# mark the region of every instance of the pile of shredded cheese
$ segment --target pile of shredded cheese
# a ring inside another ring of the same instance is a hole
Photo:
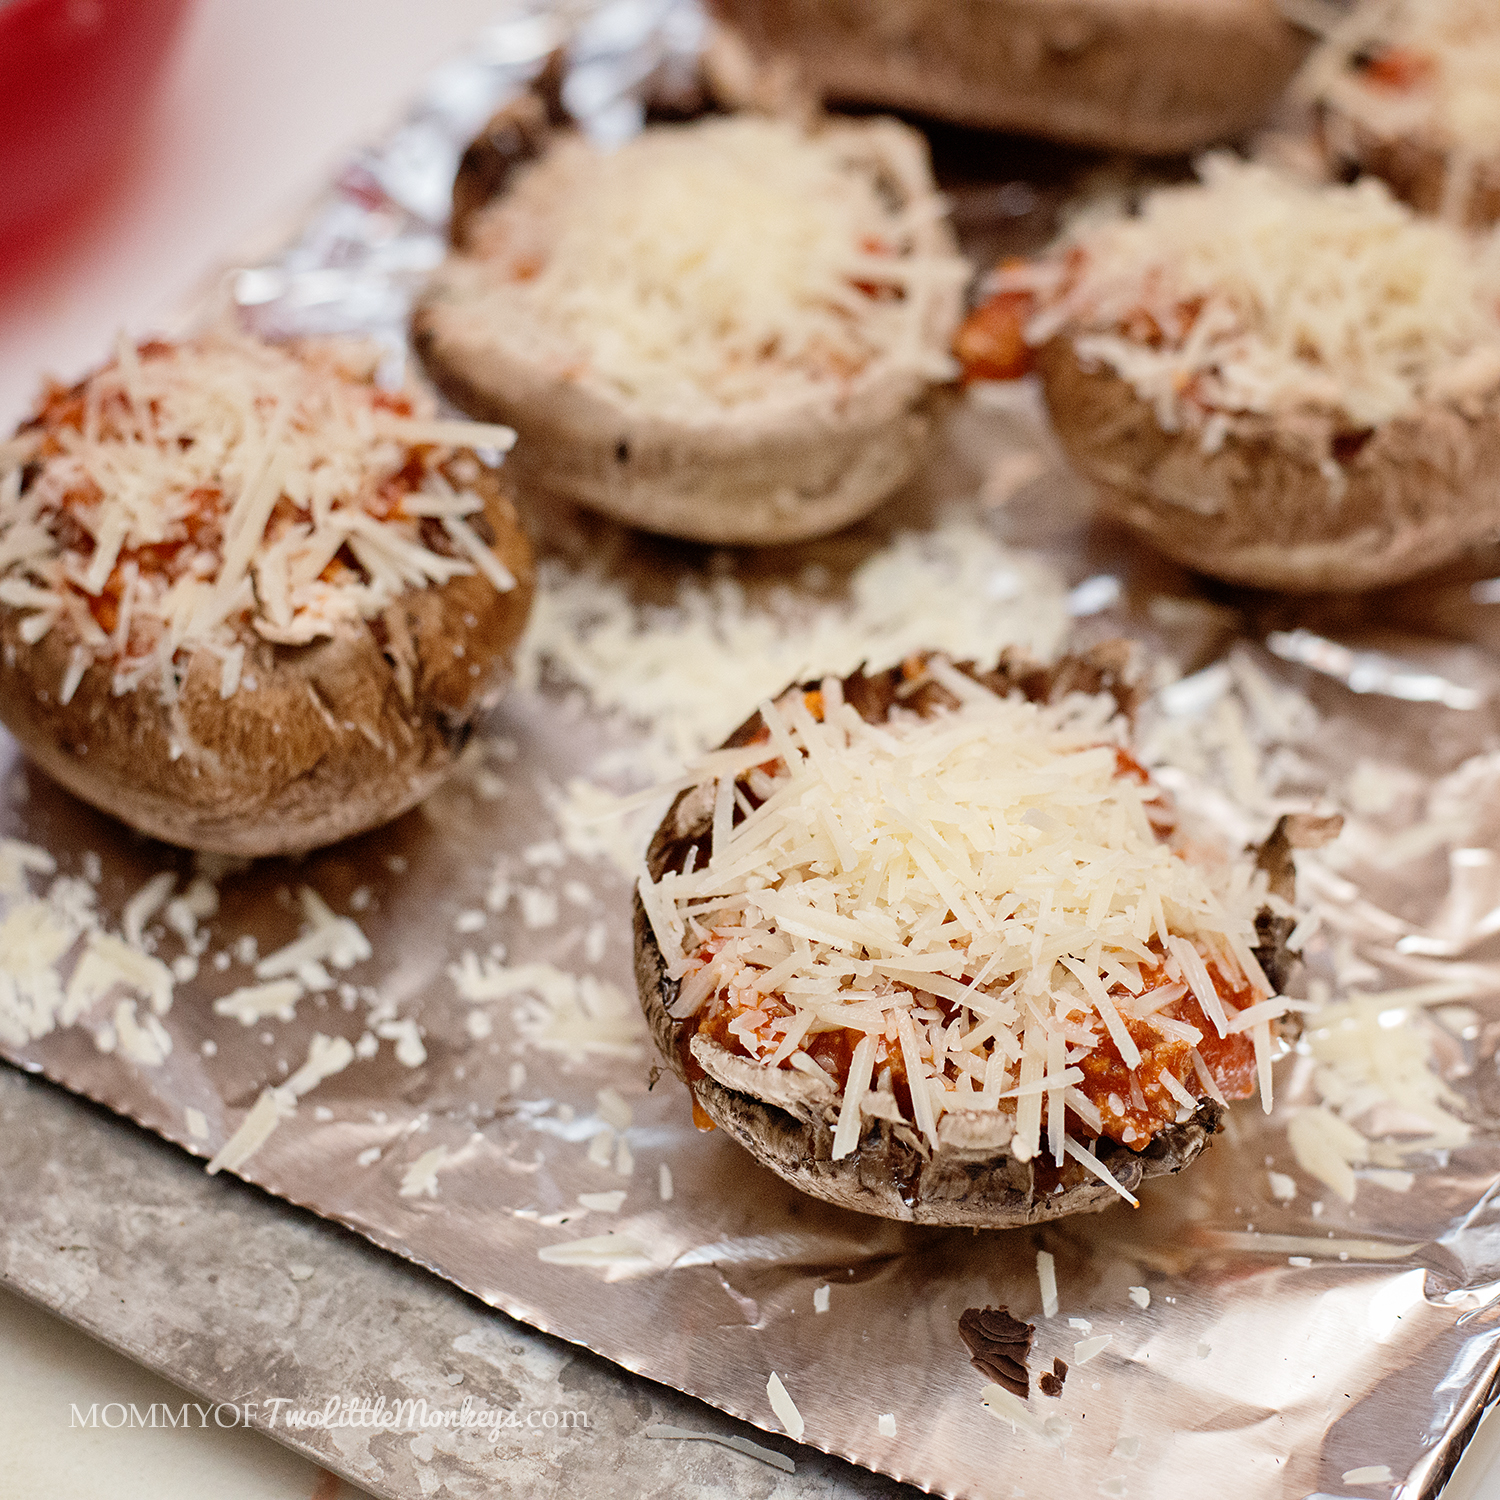
[[[19,631],[31,643],[60,627],[73,651],[57,696],[66,704],[91,663],[110,664],[116,694],[154,683],[168,702],[178,693],[185,655],[205,649],[219,656],[223,697],[239,689],[248,641],[303,644],[378,613],[403,592],[479,571],[503,592],[515,583],[466,518],[484,509],[482,498],[467,487],[481,472],[469,448],[508,449],[514,435],[506,428],[435,419],[431,401],[414,390],[385,391],[374,379],[378,349],[348,342],[275,347],[225,332],[182,344],[119,342],[115,360],[72,391],[53,387],[30,423],[0,449],[0,602],[27,613]]]
[[[813,703],[798,690],[760,708],[770,739],[705,758],[698,795],[712,808],[711,858],[639,884],[642,899],[672,977],[682,981],[671,1013],[680,1020],[730,1015],[725,1044],[761,1062],[827,1077],[812,1053],[821,1033],[859,1033],[842,1084],[833,1158],[855,1150],[869,1117],[887,1119],[934,1148],[945,1111],[1013,1111],[1012,1154],[1026,1162],[1045,1149],[1113,1182],[1085,1142],[1105,1133],[1139,1149],[1155,1126],[1188,1119],[1204,1096],[1223,1098],[1202,1053],[1249,1032],[1263,1103],[1271,1100],[1272,1022],[1289,1004],[1274,995],[1251,950],[1264,882],[1249,862],[1185,858],[1152,824],[1167,815],[1154,786],[1122,771],[1113,698],[1076,694],[1050,707],[999,696],[937,657],[924,669],[960,706],[923,717],[897,707],[884,725],[866,724],[829,677]],[[912,1115],[905,1121],[892,1085],[904,1074]],[[1109,1054],[1121,1068],[1101,1073],[1090,1061]]]
[[[1500,9],[1490,0],[1367,0],[1351,12],[1310,59],[1301,84],[1303,90],[1385,139],[1410,138],[1472,157],[1494,159],[1500,152]]]
[[[468,254],[452,258],[437,279],[437,306],[448,304],[457,338],[486,338],[581,384],[683,416],[714,417],[728,408],[804,401],[810,391],[838,393],[872,364],[942,380],[954,373],[947,350],[969,270],[941,232],[942,201],[935,195],[920,136],[890,120],[830,126],[812,135],[787,122],[748,116],[653,127],[610,154],[577,137],[565,137],[475,221]]]
[[[1065,334],[1083,359],[1117,371],[1153,409],[1164,430],[1198,429],[1207,450],[1217,449],[1234,414],[1315,412],[1358,427],[1373,427],[1427,400],[1456,401],[1500,387],[1500,237],[1476,237],[1413,213],[1372,178],[1350,186],[1309,184],[1265,166],[1215,154],[1200,162],[1200,184],[1154,190],[1131,216],[1114,211],[1082,217],[1045,258],[1000,273],[1001,288],[1034,292],[1039,306],[1025,333],[1032,345]]]

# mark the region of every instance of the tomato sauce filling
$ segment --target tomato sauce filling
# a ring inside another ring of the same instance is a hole
[[[165,588],[185,575],[212,576],[221,560],[228,501],[220,486],[202,485],[183,497],[162,541],[121,546],[113,569],[95,593],[86,589],[77,574],[85,572],[97,546],[91,522],[105,496],[95,481],[86,478],[59,492],[49,525],[62,550],[77,559],[80,566],[63,579],[63,587],[82,600],[100,629],[113,639],[120,625],[125,596],[133,580],[155,580]],[[99,381],[113,366],[72,388],[51,382],[25,430],[39,436],[33,463],[41,465],[66,457],[65,432],[82,436],[90,426],[100,441],[137,441],[142,421],[122,391]],[[423,547],[442,555],[457,555],[441,525],[428,517],[408,517],[403,505],[435,470],[452,480],[445,465],[433,461],[433,444],[409,444],[403,466],[372,485],[361,507],[379,521],[413,521]],[[164,632],[162,623],[145,612],[130,617],[126,639],[116,642],[116,659],[148,656]],[[263,545],[269,546],[306,517],[284,494],[277,502],[265,527]],[[366,580],[366,572],[346,545],[322,569],[321,581],[332,584]],[[410,395],[371,387],[365,393],[371,407],[402,418],[415,415]],[[142,362],[174,359],[178,346],[159,340],[138,344],[135,355]],[[160,402],[153,398],[145,404],[153,421],[160,416]],[[192,439],[178,439],[185,449]]]
[[[1039,308],[1039,296],[1031,290],[1007,289],[995,292],[971,311],[955,337],[953,347],[965,384],[980,380],[1004,381],[1018,379],[1031,372],[1035,364],[1032,346],[1028,343],[1026,329]],[[1115,327],[1119,335],[1150,349],[1181,346],[1192,330],[1206,305],[1204,297],[1185,297],[1160,318],[1144,306],[1133,308]],[[1059,301],[1073,288],[1087,259],[1086,252],[1075,246],[1066,253],[1063,278],[1053,294]],[[1187,388],[1178,393],[1192,400],[1199,393]],[[1024,262],[1010,261],[1001,270],[1022,266]],[[1157,279],[1154,275],[1147,282],[1148,296]]]
[[[1366,81],[1392,92],[1405,93],[1429,83],[1437,73],[1437,61],[1433,56],[1414,48],[1399,46],[1390,46],[1354,59],[1357,69]]]
[[[1064,1128],[1076,1139],[1088,1141],[1103,1135],[1133,1149],[1142,1149],[1162,1129],[1177,1122],[1184,1106],[1162,1079],[1166,1074],[1197,1101],[1210,1096],[1193,1060],[1194,1045],[1185,1038],[1165,1036],[1147,1020],[1128,1012],[1132,997],[1118,986],[1113,992],[1126,1028],[1142,1057],[1132,1071],[1102,1021],[1089,1015],[1081,1022],[1094,1033],[1093,1048],[1068,1064],[1085,1073],[1076,1088],[1100,1113],[1098,1130],[1069,1110]],[[690,1061],[690,1076],[703,1076],[686,1043],[692,1034],[704,1035],[731,1053],[755,1060],[769,1059],[780,1039],[774,1023],[794,1017],[794,1007],[779,994],[744,997],[743,987],[732,984],[721,987],[684,1031],[683,1056]],[[1196,1029],[1201,1035],[1195,1049],[1214,1084],[1225,1100],[1250,1097],[1257,1077],[1254,1044],[1248,1032],[1233,1032],[1221,1037],[1191,991],[1163,1005],[1157,1014]],[[866,1033],[853,1028],[832,1028],[811,1033],[800,1047],[842,1089],[847,1081],[855,1048]],[[874,1071],[876,1081],[889,1069],[889,1087],[906,1119],[912,1120],[911,1095],[899,1042],[882,1034],[876,1041]],[[1211,958],[1204,963],[1228,1017],[1261,999],[1244,981],[1230,982]],[[1162,966],[1142,973],[1142,995],[1164,987],[1179,988]],[[945,1024],[957,1017],[958,1005],[941,997],[923,995],[922,1004],[942,1010]],[[697,953],[697,968],[710,963],[728,939],[712,936]],[[1014,1100],[1001,1100],[1001,1109],[1013,1111]],[[789,1055],[776,1065],[784,1070],[792,1066]],[[1042,1103],[1045,1128],[1048,1102],[1044,1094]]]

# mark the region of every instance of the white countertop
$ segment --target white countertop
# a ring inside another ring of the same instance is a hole
[[[365,1494],[271,1439],[256,1432],[212,1426],[166,1427],[88,1425],[91,1409],[116,1406],[103,1420],[129,1422],[128,1406],[147,1414],[154,1403],[178,1413],[191,1397],[11,1292],[0,1291],[0,1406],[5,1442],[0,1452],[0,1493],[12,1500],[206,1500],[357,1500]]]
[[[233,251],[313,196],[351,147],[379,132],[432,68],[503,7],[495,0],[429,0],[421,6],[386,0],[199,0],[158,102],[114,181],[61,231],[0,263],[0,427],[8,428],[26,410],[43,370],[71,380],[100,358],[119,328],[146,333]],[[70,1428],[72,1408],[107,1402],[182,1405],[183,1393],[18,1297],[0,1291],[0,1431],[0,1494],[11,1497],[65,1496],[72,1500],[354,1500],[360,1493],[261,1434],[239,1430]],[[1447,1491],[1444,1500],[1500,1500],[1500,1422],[1488,1421]]]

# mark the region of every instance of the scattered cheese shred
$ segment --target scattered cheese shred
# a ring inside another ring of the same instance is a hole
[[[578,1195],[579,1204],[590,1211],[618,1214],[627,1196],[626,1190],[611,1190],[602,1192],[584,1193]]]
[[[331,1037],[316,1032],[311,1040],[306,1060],[280,1087],[296,1099],[303,1096],[329,1077],[343,1070],[355,1059],[354,1045],[343,1037]]]
[[[1299,1165],[1312,1176],[1332,1189],[1347,1202],[1353,1203],[1356,1191],[1354,1164],[1368,1161],[1371,1143],[1357,1130],[1325,1108],[1304,1108],[1296,1112],[1287,1124],[1288,1140]]]
[[[795,1462],[784,1455],[753,1442],[737,1434],[722,1434],[681,1428],[667,1424],[651,1424],[644,1429],[645,1437],[656,1439],[706,1441],[715,1443],[758,1460],[789,1474],[796,1473]]]
[[[999,1384],[992,1383],[985,1386],[981,1393],[981,1403],[996,1419],[1009,1423],[1013,1431],[1024,1431],[1060,1446],[1071,1426],[1054,1417],[1044,1419],[1037,1416],[1025,1401]]]
[[[1006,646],[1022,646],[1047,659],[1054,654],[1069,628],[1062,580],[1035,557],[1004,548],[984,526],[962,517],[925,532],[905,532],[867,558],[849,579],[848,597],[816,603],[757,599],[734,577],[683,585],[670,607],[639,607],[618,580],[595,570],[572,570],[556,559],[542,560],[532,614],[517,650],[517,676],[523,686],[536,687],[550,674],[582,686],[599,711],[627,714],[651,735],[642,752],[647,776],[675,778],[686,762],[706,754],[744,719],[747,707],[813,671],[848,675],[864,662],[870,671],[892,666],[918,650],[947,650],[957,658],[995,659]],[[608,852],[633,873],[641,848],[620,856],[600,844],[615,817],[643,805],[651,828],[660,787],[624,804],[584,782],[577,784],[564,817],[567,845],[586,857]]]
[[[773,1370],[767,1384],[767,1395],[773,1411],[790,1437],[795,1441],[801,1441],[805,1428],[802,1416],[778,1375]]]
[[[608,1234],[541,1247],[538,1251],[538,1259],[550,1264],[585,1267],[616,1268],[628,1270],[649,1269],[652,1264],[649,1248],[631,1236]]]
[[[600,1055],[634,1058],[644,1054],[644,1024],[638,1003],[617,987],[592,975],[578,976],[541,961],[512,966],[468,952],[447,971],[460,998],[474,1004],[516,997],[521,998],[513,1017],[522,1040],[540,1049],[578,1058]],[[622,1097],[618,1105],[629,1111]]]
[[[347,969],[371,957],[373,949],[368,939],[353,918],[337,916],[311,887],[302,887],[299,896],[309,930],[297,940],[259,960],[254,967],[257,978],[267,980],[298,974],[308,966],[329,963],[340,969]]]
[[[122,934],[128,944],[137,948],[141,946],[145,928],[166,904],[176,884],[176,874],[170,871],[163,871],[152,877],[127,901],[121,915]]]
[[[1043,1317],[1049,1319],[1057,1315],[1059,1307],[1059,1300],[1054,1257],[1052,1253],[1044,1251],[1037,1251],[1036,1265],[1041,1297]]]
[[[305,992],[302,983],[295,979],[279,979],[262,984],[238,988],[212,1002],[215,1014],[236,1018],[245,1027],[270,1016],[287,1023],[295,1018],[297,1003]]]
[[[449,1152],[447,1146],[439,1145],[422,1152],[404,1171],[397,1195],[405,1198],[424,1196],[435,1198],[438,1194],[438,1173],[449,1161]]]
[[[205,1167],[208,1174],[213,1175],[222,1170],[238,1171],[260,1149],[282,1121],[296,1111],[295,1098],[277,1088],[265,1088],[240,1125]]]

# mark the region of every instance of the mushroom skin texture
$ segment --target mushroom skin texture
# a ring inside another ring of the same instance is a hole
[[[477,572],[425,589],[408,589],[373,620],[344,623],[332,636],[290,647],[245,634],[246,655],[239,689],[225,699],[220,692],[220,657],[204,649],[188,656],[176,703],[166,704],[152,682],[116,696],[107,662],[89,665],[66,705],[58,697],[73,645],[60,624],[30,645],[21,630],[24,612],[0,603],[0,719],[33,761],[76,796],[155,838],[200,850],[247,857],[301,853],[387,823],[426,797],[451,772],[479,714],[498,699],[533,596],[533,557],[499,470],[483,469],[475,486],[486,506],[472,521],[517,585],[503,593]]]
[[[1233,583],[1294,593],[1362,590],[1394,584],[1422,574],[1500,535],[1500,390],[1461,404],[1428,400],[1372,429],[1347,430],[1318,413],[1235,416],[1216,452],[1205,452],[1196,430],[1165,431],[1148,403],[1115,371],[1083,362],[1068,337],[1058,335],[1033,353],[1055,430],[1073,465],[1092,483],[1101,509],[1147,537],[1159,550],[1190,568]],[[1342,474],[1341,493],[1334,494],[1326,469],[1329,452]]]
[[[1285,18],[1272,0],[712,0],[712,9],[740,51],[760,70],[788,72],[821,100],[911,111],[966,126],[1023,133],[1078,145],[1159,155],[1180,154],[1242,135],[1263,120],[1299,67],[1313,39]]]

